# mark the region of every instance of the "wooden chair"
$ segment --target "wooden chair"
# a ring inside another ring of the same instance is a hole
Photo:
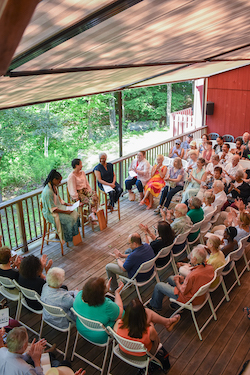
[[[84,206],[80,206],[78,207],[78,211],[80,216],[82,231],[82,235],[83,239],[85,236],[85,232],[84,225],[87,225],[89,222],[89,220],[85,221],[85,218],[87,218],[87,215],[84,214],[84,210],[85,210],[87,206],[87,210],[89,206],[85,205]],[[73,203],[68,190],[68,186],[67,188],[67,195],[68,203]],[[93,231],[93,227],[92,225],[92,229]]]
[[[106,221],[108,224],[108,198],[106,193],[98,187],[98,193],[100,205],[98,206],[104,206],[105,212]],[[120,200],[118,199],[117,205],[117,209],[110,210],[110,214],[111,213],[115,211],[119,212],[118,213],[118,216],[119,220],[121,219],[120,214]],[[104,198],[104,202],[102,205],[101,202],[101,197]]]
[[[61,252],[62,256],[64,255],[63,248],[64,241],[63,243],[59,238],[57,239],[50,239],[50,234],[55,233],[57,234],[56,230],[53,230],[52,228],[52,224],[46,221],[45,217],[44,217],[42,209],[43,209],[43,206],[41,201],[40,203],[40,207],[43,219],[43,234],[41,248],[40,252],[42,255],[45,238],[46,236],[46,244],[48,245],[49,242],[59,242],[61,246]],[[67,244],[68,246],[68,243]]]

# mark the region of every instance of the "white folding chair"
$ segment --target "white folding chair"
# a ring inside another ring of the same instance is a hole
[[[239,162],[240,166],[241,165],[244,170],[249,169],[250,169],[250,160],[242,160],[242,158]]]
[[[215,282],[216,282],[214,286],[211,285],[211,286],[209,290],[210,293],[214,291],[221,285],[224,293],[224,297],[221,300],[217,305],[215,309],[215,311],[217,311],[219,307],[220,307],[224,300],[228,301],[230,300],[229,297],[225,284],[223,277],[223,272],[229,263],[230,262],[229,258],[226,258],[226,260],[225,264],[215,270]]]
[[[128,288],[133,285],[135,286],[136,290],[139,300],[143,303],[142,299],[140,294],[139,287],[143,286],[147,284],[156,277],[157,273],[156,271],[156,267],[155,263],[157,258],[158,258],[158,253],[157,256],[150,260],[146,262],[142,263],[134,275],[131,279],[127,277],[120,275],[119,276],[121,279],[125,281],[125,284],[121,292],[125,291]],[[136,277],[140,274],[144,274],[152,270],[153,270],[152,274],[144,281],[137,281]]]
[[[42,305],[44,310],[46,310],[47,313],[56,318],[67,318],[68,320],[68,327],[66,328],[62,328],[53,324],[44,318],[44,314],[42,315],[42,319],[39,336],[41,339],[44,322],[56,330],[61,331],[59,332],[67,333],[67,336],[65,348],[64,352],[57,348],[57,351],[64,355],[64,361],[66,358],[69,344],[71,328],[76,325],[75,324],[72,320],[62,308],[50,305],[43,302],[41,300],[38,296],[37,299],[41,304]]]
[[[16,320],[19,320],[21,311],[21,293],[19,289],[17,289],[15,284],[14,281],[8,278],[1,276],[0,277],[0,292],[3,296],[9,300],[16,302],[17,302],[17,305],[15,317]]]
[[[170,158],[165,156],[164,159],[163,164],[164,166],[168,166],[168,167],[173,165],[173,160],[175,159]]]
[[[179,305],[180,307],[170,316],[172,317],[174,316],[184,309],[186,309],[190,310],[193,320],[196,329],[198,334],[199,339],[202,340],[201,332],[202,332],[213,317],[215,321],[217,318],[213,305],[209,291],[209,289],[211,285],[216,278],[214,274],[214,278],[211,281],[204,285],[199,288],[199,289],[190,300],[186,303],[179,302],[179,301],[172,298],[169,299],[170,301],[175,303]],[[198,312],[205,305],[208,300],[209,304],[212,313],[211,315],[204,324],[200,329],[199,327],[195,316],[195,312]],[[205,295],[205,298],[203,303],[199,305],[193,305],[192,303],[196,297],[202,296]]]
[[[160,278],[158,272],[163,270],[169,266],[171,263],[174,271],[173,256],[172,251],[171,251],[176,241],[176,238],[173,243],[170,245],[161,249],[158,254],[158,257],[156,261],[156,278],[157,282],[160,282]],[[159,262],[161,260],[168,257],[169,255],[169,259],[165,262]],[[158,261],[159,263],[161,264],[157,265]]]
[[[93,367],[101,372],[101,375],[103,375],[107,359],[109,346],[111,339],[109,333],[107,329],[102,323],[85,318],[79,314],[73,309],[75,308],[71,308],[71,311],[74,313],[81,323],[83,325],[87,328],[93,331],[98,332],[104,332],[104,330],[107,334],[107,340],[106,342],[102,344],[98,344],[86,338],[77,331],[76,338],[75,340],[71,358],[71,361],[73,361],[74,356],[78,357],[80,359]],[[105,351],[104,358],[102,362],[102,366],[101,368],[76,352],[76,348],[79,336],[79,335],[92,344],[101,347],[106,348]]]
[[[193,225],[193,226],[190,231],[189,235],[192,234],[193,234],[200,230],[201,227],[204,221],[204,219],[194,224]],[[188,244],[187,249],[188,253],[190,253],[191,249],[190,251],[190,246],[197,242],[200,238],[201,237],[201,233],[199,231],[199,233],[195,239],[196,240],[189,241],[187,236],[187,246]]]
[[[211,222],[211,220],[217,210],[217,207],[215,207],[213,211],[208,214],[204,217],[204,220],[200,228],[200,241],[203,245],[204,243],[204,236],[210,229],[212,225]]]
[[[13,281],[17,289],[19,289],[21,293],[21,301],[20,308],[19,319],[20,319],[22,307],[23,306],[32,312],[39,315],[42,315],[43,312],[42,307],[40,310],[36,310],[28,305],[26,298],[30,300],[35,301],[37,302],[39,297],[38,293],[36,291],[20,286],[14,279]],[[40,336],[40,333],[32,329],[32,328],[20,321],[21,324],[36,335]]]
[[[112,351],[108,370],[108,374],[110,374],[111,367],[114,354],[120,359],[126,363],[141,369],[145,368],[145,375],[149,374],[148,373],[148,369],[150,361],[153,360],[153,362],[158,364],[162,368],[160,361],[150,354],[147,350],[143,343],[136,341],[131,340],[133,339],[126,339],[118,335],[111,327],[106,327],[114,339],[113,342]],[[134,358],[130,358],[124,354],[120,347],[132,353],[136,353]],[[138,360],[138,353],[142,353],[147,354],[146,360]]]
[[[187,251],[188,246],[187,243],[187,238],[192,228],[190,228],[185,232],[181,234],[178,235],[175,240],[175,243],[172,249],[173,263],[172,262],[173,266],[174,272],[176,274],[178,274],[178,269],[176,263],[176,259],[186,251]],[[179,252],[178,250],[179,247]]]

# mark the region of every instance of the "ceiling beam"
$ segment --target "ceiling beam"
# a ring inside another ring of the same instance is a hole
[[[1,58],[0,63],[0,75],[4,75],[8,69],[12,58],[26,28],[34,12],[36,7],[40,0],[3,0],[0,6],[0,53]]]
[[[117,0],[111,4],[98,10],[90,15],[50,37],[33,47],[27,50],[14,58],[10,64],[9,71],[13,70],[48,51],[49,50],[56,47],[66,41],[103,22],[110,18],[135,5],[144,0]],[[12,1],[20,3],[19,1],[13,0]]]

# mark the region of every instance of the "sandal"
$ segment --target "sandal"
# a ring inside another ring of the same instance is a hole
[[[245,308],[244,306],[243,311],[248,313],[247,314],[248,319],[250,319],[250,308],[246,307]]]

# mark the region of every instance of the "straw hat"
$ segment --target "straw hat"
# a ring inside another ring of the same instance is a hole
[[[74,375],[74,373],[72,369],[66,366],[61,366],[57,367],[53,367],[48,370],[45,375]]]

